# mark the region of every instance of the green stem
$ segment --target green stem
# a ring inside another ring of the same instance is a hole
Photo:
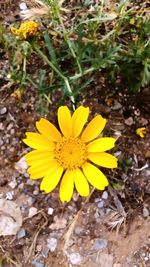
[[[96,70],[97,69],[92,67],[86,70],[82,73],[76,74],[75,75],[70,77],[70,80],[74,80],[78,79],[87,74]]]
[[[68,80],[67,77],[62,74],[63,73],[59,71],[55,66],[44,54],[39,48],[39,47],[35,45],[33,46],[35,50],[43,59],[60,77],[62,79],[63,79],[64,82],[68,91],[70,99],[72,103],[73,110],[75,110],[75,99],[74,99],[72,90]]]
[[[64,25],[62,18],[61,18],[59,10],[57,8],[57,15],[63,30],[63,32],[64,40],[66,41],[71,52],[73,57],[76,61],[79,71],[79,73],[83,74],[82,73],[82,69],[79,61],[74,50],[70,41],[68,37],[68,34]]]

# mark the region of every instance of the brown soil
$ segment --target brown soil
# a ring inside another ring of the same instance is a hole
[[[107,118],[108,122],[106,132],[111,136],[119,133],[120,136],[117,141],[117,147],[116,151],[120,151],[119,158],[120,164],[118,169],[113,171],[104,170],[112,185],[116,190],[117,200],[121,206],[117,206],[117,202],[108,189],[109,196],[102,211],[97,209],[96,199],[101,197],[102,193],[95,190],[86,204],[79,196],[66,205],[62,205],[59,201],[58,188],[51,195],[46,195],[39,191],[39,184],[36,180],[33,184],[26,175],[18,172],[15,168],[15,164],[27,151],[26,146],[22,143],[22,139],[26,131],[34,131],[35,121],[41,116],[36,112],[37,106],[37,95],[33,88],[27,88],[20,102],[17,98],[12,95],[16,88],[4,79],[2,75],[0,77],[0,109],[6,108],[6,112],[0,116],[0,140],[2,140],[1,146],[0,165],[0,198],[6,198],[7,192],[13,192],[12,199],[22,208],[23,220],[23,227],[26,232],[26,236],[18,240],[17,236],[4,237],[0,237],[0,267],[1,265],[1,257],[3,260],[2,267],[25,266],[34,266],[33,261],[43,262],[48,267],[63,267],[72,266],[68,261],[68,257],[63,251],[66,240],[66,233],[71,232],[70,239],[71,245],[67,244],[66,250],[68,254],[74,252],[79,252],[83,258],[82,267],[98,267],[91,259],[91,249],[92,243],[95,238],[99,238],[108,240],[108,246],[103,250],[97,253],[104,253],[113,255],[114,259],[114,263],[118,263],[122,267],[150,267],[150,257],[146,260],[149,255],[149,231],[150,225],[149,216],[143,218],[143,208],[149,209],[150,199],[150,167],[149,163],[150,155],[149,151],[150,143],[150,115],[149,88],[144,88],[140,93],[136,94],[131,93],[122,84],[122,88],[110,84],[103,78],[95,76],[93,83],[79,101],[79,104],[83,104],[90,107],[92,116],[98,113]],[[46,241],[49,236],[56,236],[58,240],[58,244],[57,248],[53,253],[49,252],[45,258],[41,251],[46,245]],[[5,22],[11,22],[17,14],[16,6],[10,1],[12,5],[7,8],[3,5],[3,12],[5,15]],[[59,93],[54,98],[46,118],[56,120],[55,113],[58,106]],[[0,48],[1,58],[0,64],[2,70],[8,72],[9,66],[8,58],[2,48]],[[110,230],[110,222],[114,223],[116,218],[123,219],[123,220],[118,232]],[[147,131],[146,137],[142,139],[134,133],[138,127],[146,127]],[[66,225],[61,229],[61,221],[58,229],[52,227],[56,217],[66,220]],[[34,217],[28,218],[29,207],[36,207],[38,212]],[[73,231],[77,226],[84,229],[80,235]],[[73,229],[71,230],[70,225],[77,216],[79,216]],[[16,187],[12,189],[9,183],[15,180],[17,181]],[[53,208],[54,212],[50,217],[47,212],[49,207]],[[119,217],[110,218],[114,211],[117,212]],[[121,213],[122,208],[125,212],[126,216],[124,219]],[[115,108],[116,103],[120,103],[120,108],[116,110]],[[129,125],[129,117],[134,121]],[[84,209],[80,212],[82,205],[84,205]],[[8,16],[9,10],[11,15],[8,20]],[[100,215],[96,215],[98,211]]]

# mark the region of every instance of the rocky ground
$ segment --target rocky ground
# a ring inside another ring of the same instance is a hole
[[[109,135],[117,137],[117,146],[114,152],[119,159],[120,164],[117,170],[104,171],[109,179],[111,186],[105,192],[93,191],[88,199],[81,198],[75,193],[71,202],[64,205],[60,203],[57,189],[49,195],[39,191],[39,181],[31,181],[26,171],[26,166],[22,160],[23,155],[27,153],[28,149],[21,141],[26,131],[34,131],[35,122],[40,116],[36,111],[37,96],[33,88],[27,88],[21,100],[13,94],[14,89],[10,82],[3,80],[3,72],[9,70],[9,64],[7,56],[1,48],[1,58],[0,63],[2,72],[0,78],[0,163],[0,199],[10,203],[15,203],[21,212],[15,219],[12,206],[4,213],[3,206],[0,201],[0,232],[7,226],[1,223],[5,216],[11,223],[19,221],[19,229],[16,234],[9,236],[0,235],[0,267],[22,267],[26,266],[41,267],[72,267],[150,267],[150,237],[149,233],[150,225],[150,155],[149,149],[150,145],[150,115],[149,88],[145,88],[138,94],[131,93],[125,88],[120,88],[117,84],[113,87],[101,78],[95,77],[92,85],[79,103],[90,107],[92,117],[98,112],[108,119],[107,130]],[[54,120],[57,107],[57,96],[54,96],[46,118]],[[136,135],[136,129],[140,127],[146,127],[147,133],[143,139]],[[13,4],[12,11],[17,8]]]

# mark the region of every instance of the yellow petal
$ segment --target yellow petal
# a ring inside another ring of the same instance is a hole
[[[64,175],[61,182],[60,187],[60,200],[63,202],[69,202],[71,199],[73,194],[74,186],[74,172],[69,170],[67,170]]]
[[[89,163],[85,163],[82,168],[83,168],[83,171],[87,179],[91,185],[97,189],[101,190],[105,190],[103,189],[108,185],[108,181],[106,177],[98,168],[93,165]]]
[[[112,155],[109,154],[104,152],[99,152],[101,153],[89,153],[88,155],[88,159],[90,160],[94,163],[100,166],[108,168],[116,168],[118,164],[117,163],[117,158]]]
[[[52,160],[53,159],[55,155],[54,156],[54,152],[50,151],[43,150],[45,151],[39,150],[35,150],[33,151],[32,151],[25,155],[26,163],[29,165],[31,165],[37,162],[43,162],[46,160],[44,159],[48,159]]]
[[[40,165],[37,163],[38,164],[33,164],[32,166],[28,168],[27,172],[30,174],[30,178],[33,179],[38,179],[44,177],[48,171],[58,166],[58,164],[56,160],[52,160],[48,162],[43,163],[45,164]]]
[[[36,126],[38,130],[43,136],[52,141],[57,142],[61,141],[61,135],[59,131],[57,129],[52,123],[47,120],[43,118],[41,118],[40,121],[36,122]]]
[[[103,152],[108,150],[114,147],[115,145],[115,143],[116,139],[109,137],[103,137],[105,138],[100,138],[95,140],[91,142],[87,145],[88,152]]]
[[[24,141],[23,142],[32,148],[37,149],[45,150],[49,150],[51,151],[53,150],[55,145],[54,144],[52,141],[50,141],[41,135],[37,133],[27,132],[26,133],[27,138],[22,140]]]
[[[89,114],[89,109],[88,107],[86,108],[82,106],[81,106],[77,108],[73,114],[72,119],[72,136],[74,137],[78,137],[82,131],[82,130],[84,126],[87,121]]]
[[[65,137],[69,137],[71,134],[71,130],[72,126],[71,121],[71,114],[69,110],[66,106],[61,106],[58,110],[58,120],[59,126],[61,131]]]
[[[87,126],[83,132],[81,136],[81,140],[85,142],[88,142],[94,140],[103,130],[106,124],[106,119],[102,118],[102,116],[101,115],[97,115]]]
[[[80,169],[76,169],[75,171],[74,169],[74,178],[75,186],[78,192],[81,196],[88,196],[89,194],[89,185],[86,178],[83,173]]]
[[[61,166],[57,166],[57,168],[54,168],[49,171],[43,179],[40,186],[40,189],[46,191],[44,192],[49,193],[56,187],[60,180],[63,172],[63,167]]]

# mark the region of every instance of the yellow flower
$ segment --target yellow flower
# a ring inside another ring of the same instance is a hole
[[[146,134],[146,128],[144,127],[142,128],[140,128],[136,129],[136,134],[140,136],[141,138],[145,138],[144,137]]]
[[[35,150],[25,155],[26,161],[29,167],[28,170],[31,179],[36,179],[43,178],[39,188],[47,193],[51,192],[57,185],[60,181],[60,198],[62,202],[66,201],[67,202],[71,200],[75,186],[78,193],[82,196],[89,196],[89,183],[97,189],[102,190],[108,185],[108,181],[106,177],[95,165],[97,165],[108,168],[117,168],[117,158],[105,152],[106,151],[114,147],[115,139],[110,137],[97,138],[104,128],[107,120],[101,117],[103,116],[98,115],[88,124],[84,130],[82,129],[87,121],[89,114],[89,108],[81,106],[76,109],[72,116],[69,110],[66,106],[61,106],[58,110],[58,121],[61,134],[53,124],[42,117],[36,124],[39,133],[26,132],[27,138],[22,141]]]
[[[15,28],[16,27],[11,27],[11,32],[16,35],[20,37],[22,39],[28,39],[28,38],[36,36],[38,31],[38,23],[34,21],[26,21],[24,22],[20,25],[19,29]]]

